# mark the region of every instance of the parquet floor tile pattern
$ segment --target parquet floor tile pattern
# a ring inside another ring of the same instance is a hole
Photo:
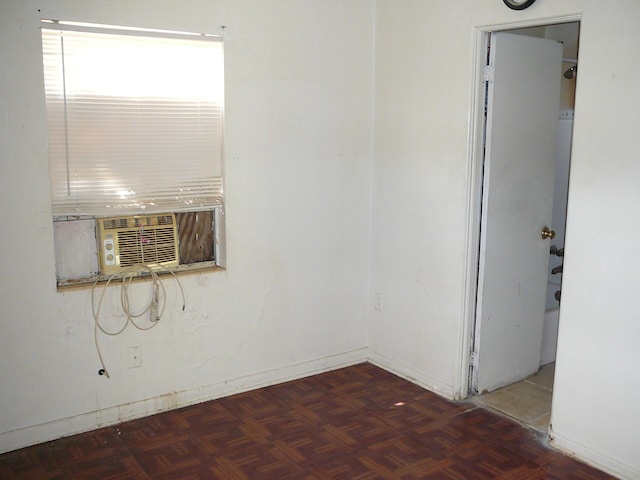
[[[435,479],[469,480],[474,479],[537,479],[588,480],[614,478],[544,446],[536,433],[506,418],[466,402],[449,402],[413,384],[368,363],[359,365],[184,408],[69,437],[0,455],[0,479],[81,480],[198,480],[217,479],[232,480],[397,479],[402,480]]]

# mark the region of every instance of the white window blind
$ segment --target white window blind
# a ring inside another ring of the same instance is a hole
[[[48,123],[49,154],[53,216],[135,214],[144,212],[187,211],[212,208],[222,204],[223,49],[220,37],[189,35],[160,35],[156,33],[43,23],[42,30],[44,72]]]

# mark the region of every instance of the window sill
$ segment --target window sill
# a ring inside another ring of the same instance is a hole
[[[57,292],[86,289],[91,288],[95,285],[103,285],[111,280],[112,282],[122,278],[120,274],[109,275],[99,274],[94,276],[75,279],[58,280],[57,287]],[[211,272],[224,271],[225,269],[217,265],[215,261],[209,261],[192,264],[180,265],[169,270],[158,269],[155,273],[160,276],[166,276],[172,273],[178,276],[183,276],[191,274],[198,274],[206,272]],[[133,276],[132,281],[145,280],[152,277],[148,272],[144,271]]]

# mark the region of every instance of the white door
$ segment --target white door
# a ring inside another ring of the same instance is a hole
[[[490,391],[522,379],[538,370],[540,361],[550,240],[541,238],[541,230],[551,224],[562,67],[562,45],[557,41],[504,33],[495,33],[491,35],[490,51],[486,134],[478,291],[472,377],[472,388],[476,392]]]

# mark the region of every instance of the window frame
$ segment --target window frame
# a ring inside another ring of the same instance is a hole
[[[224,154],[224,49],[222,35],[208,35],[114,26],[71,22],[43,21],[42,25],[42,30],[96,32],[108,35],[129,35],[136,37],[159,38],[177,40],[194,40],[198,42],[217,42],[220,51],[219,68],[217,72],[220,91],[215,93],[219,99],[217,106],[219,110],[219,124],[214,124],[219,129],[217,133],[218,157],[211,160],[217,162],[219,176],[215,179],[220,183],[212,187],[220,194],[208,197],[207,203],[196,204],[185,202],[185,206],[172,204],[167,207],[160,205],[155,208],[150,206],[114,209],[113,213],[100,209],[94,210],[54,211],[54,201],[52,197],[52,219],[54,223],[54,238],[56,242],[56,274],[58,288],[89,284],[107,280],[113,276],[100,273],[98,256],[96,251],[98,271],[88,268],[85,274],[66,276],[60,274],[59,264],[73,260],[74,251],[64,251],[65,238],[73,228],[71,222],[89,221],[93,223],[95,245],[85,245],[89,251],[100,248],[97,227],[97,219],[107,217],[135,216],[164,213],[183,214],[189,212],[212,212],[212,235],[213,245],[203,245],[213,250],[213,258],[190,263],[183,263],[171,269],[175,273],[225,268],[226,264],[223,182]],[[47,120],[48,128],[52,128],[48,112]],[[43,63],[45,62],[44,39],[43,35]],[[49,92],[45,90],[45,97],[49,102]],[[66,91],[65,93],[65,115],[66,113]],[[69,127],[65,121],[65,130]]]

